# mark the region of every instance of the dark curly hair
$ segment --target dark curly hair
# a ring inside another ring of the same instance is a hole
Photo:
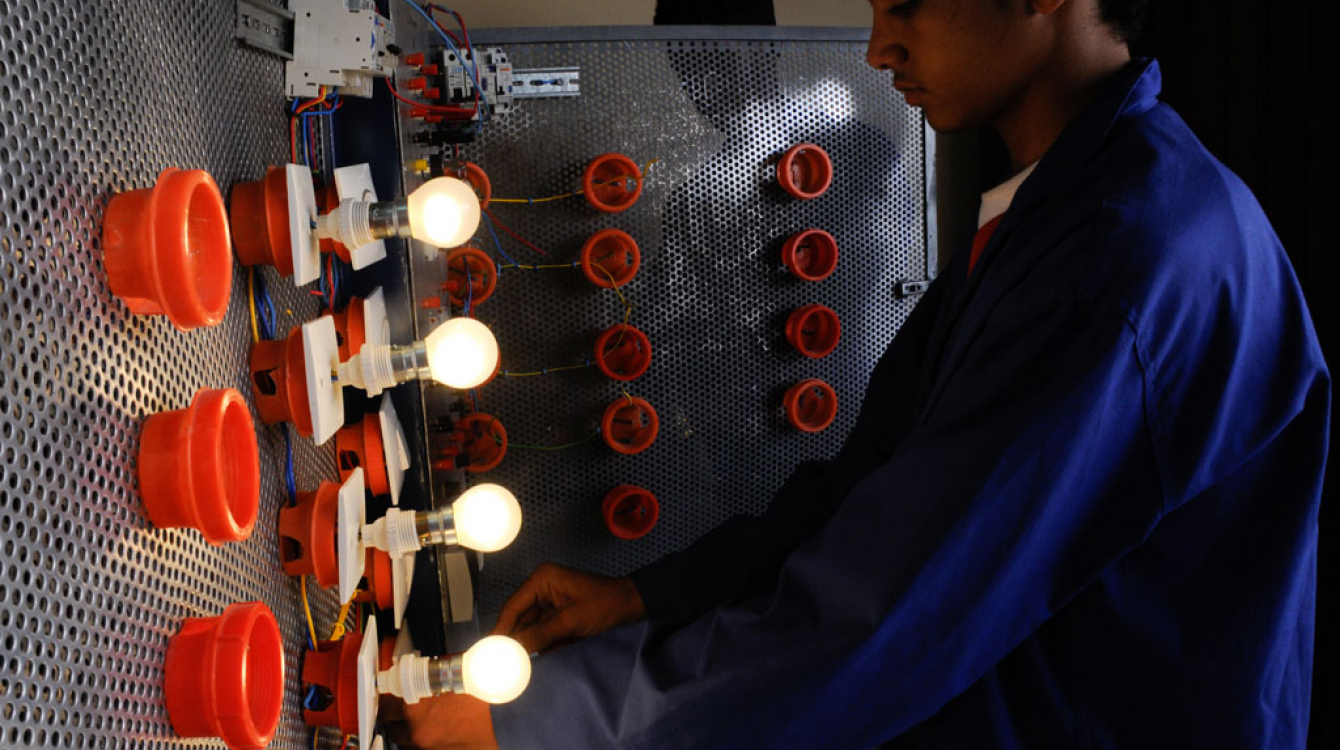
[[[1098,0],[1101,18],[1121,39],[1129,44],[1136,41],[1144,29],[1150,10],[1150,0]]]

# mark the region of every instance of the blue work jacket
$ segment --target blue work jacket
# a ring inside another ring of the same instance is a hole
[[[1298,283],[1281,245],[1248,188],[1207,152],[1173,110],[1157,101],[1161,74],[1153,61],[1132,62],[1063,133],[1020,189],[971,277],[957,252],[878,363],[851,436],[835,460],[800,465],[763,516],[733,519],[684,550],[634,574],[651,618],[537,658],[528,692],[492,713],[502,750],[671,750],[931,748],[1304,748],[1309,709],[1319,503],[1328,432],[1329,379]]]

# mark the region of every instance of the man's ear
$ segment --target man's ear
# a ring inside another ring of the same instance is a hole
[[[1068,0],[1030,0],[1030,8],[1032,12],[1045,15],[1054,13],[1067,3]]]

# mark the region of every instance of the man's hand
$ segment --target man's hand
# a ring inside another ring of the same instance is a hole
[[[469,696],[448,693],[424,699],[411,706],[391,696],[383,696],[379,713],[386,725],[391,739],[401,747],[419,750],[499,750],[494,734],[488,704]]]
[[[599,576],[548,563],[540,566],[506,603],[492,632],[514,637],[530,652],[547,651],[579,639],[597,634],[613,627],[642,619],[646,613],[642,599],[631,579]]]

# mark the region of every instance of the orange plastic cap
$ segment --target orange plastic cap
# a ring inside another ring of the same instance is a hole
[[[335,326],[339,357],[342,362],[347,360],[353,355],[359,353],[366,342],[366,322],[364,302],[361,298],[351,297],[348,306],[341,311],[330,313]]]
[[[368,589],[355,595],[355,601],[371,603],[379,610],[392,610],[394,603],[394,593],[393,570],[390,556],[387,552],[370,547],[366,549],[365,574]]]
[[[631,381],[645,373],[651,363],[652,349],[648,337],[635,327],[624,324],[618,324],[607,329],[598,336],[595,347],[595,358],[597,366],[606,376],[618,381]]]
[[[284,654],[280,630],[274,615],[263,602],[232,604],[219,617],[186,619],[179,633],[169,641],[164,667],[166,708],[176,734],[186,738],[221,738],[232,750],[259,750],[270,744],[278,725],[282,709],[284,685]]]
[[[820,281],[826,279],[835,271],[839,256],[838,248],[835,238],[827,232],[819,229],[808,229],[795,234],[787,240],[782,249],[782,262],[789,271],[799,278],[808,281]]]
[[[597,286],[605,288],[622,287],[634,278],[640,266],[640,252],[636,241],[626,232],[616,229],[605,229],[594,234],[585,242],[581,251],[581,265],[584,274],[589,281]]]
[[[508,444],[507,433],[502,423],[492,416],[480,413],[474,413],[466,416],[457,423],[456,430],[451,437],[453,445],[445,452],[449,455],[464,454],[468,460],[465,470],[472,473],[486,472],[497,467],[506,455]]]
[[[464,166],[464,179],[472,188],[480,200],[481,209],[487,209],[491,198],[491,182],[484,170],[474,163],[466,162]]]
[[[804,356],[812,358],[822,358],[833,352],[839,343],[841,335],[841,326],[840,319],[836,312],[822,304],[811,304],[795,309],[786,320],[785,331],[786,338]]]
[[[796,428],[805,432],[815,433],[820,432],[830,426],[836,417],[838,405],[835,390],[823,380],[809,379],[796,384],[784,396],[784,406],[788,421]]]
[[[454,307],[463,308],[468,299],[472,309],[490,298],[496,289],[497,283],[497,268],[493,261],[487,254],[475,247],[465,246],[449,251],[446,258],[447,272],[447,280],[443,287]]]
[[[283,168],[270,166],[261,180],[234,185],[231,195],[231,226],[238,259],[243,266],[269,265],[275,267],[281,276],[290,276],[294,273],[288,211],[286,174]]]
[[[601,424],[602,435],[607,445],[617,452],[628,455],[641,453],[653,444],[657,436],[659,428],[659,419],[657,413],[650,403],[640,398],[622,397],[605,408]]]
[[[777,176],[779,183],[786,192],[798,199],[807,200],[819,197],[831,186],[834,172],[832,162],[828,154],[820,147],[812,143],[803,143],[792,147],[784,153],[777,166]]]
[[[582,182],[584,194],[589,204],[600,211],[608,213],[618,213],[626,210],[634,205],[643,190],[643,175],[637,164],[623,154],[607,153],[593,159],[585,169]]]
[[[339,508],[339,485],[333,482],[322,482],[316,492],[298,493],[296,505],[281,509],[279,516],[280,554],[285,573],[295,576],[313,575],[320,587],[330,587],[339,584],[339,572],[337,546],[337,528]]]
[[[343,734],[356,735],[358,731],[358,654],[363,638],[362,633],[350,632],[337,642],[327,641],[318,642],[316,650],[307,649],[302,668],[302,681],[304,685],[311,685],[321,688],[328,700],[323,706],[313,709],[304,708],[303,715],[305,723],[309,726],[338,727]]]
[[[203,390],[198,391],[187,409],[159,413],[146,419],[141,432],[137,471],[142,499],[151,522],[157,528],[197,528],[211,544],[245,540],[251,535],[259,510],[260,483],[258,442],[250,414],[242,395],[233,389]]]
[[[380,421],[378,415],[374,413],[366,415],[352,425],[339,429],[336,434],[336,461],[341,482],[346,481],[356,468],[363,467],[367,488],[374,497],[390,495],[390,484],[386,464]]]
[[[253,345],[249,361],[252,389],[257,409],[263,421],[268,424],[291,422],[299,434],[309,437],[314,433],[308,397],[305,365],[303,357],[301,327],[294,327],[287,338],[281,341],[261,341]]]
[[[168,168],[160,174],[154,187],[119,194],[110,201],[104,214],[103,235],[104,262],[111,291],[137,315],[166,315],[178,329],[187,330],[219,324],[226,313],[231,292],[233,265],[227,213],[218,186],[205,171]]]
[[[602,506],[603,517],[608,530],[618,538],[630,540],[637,539],[649,533],[655,525],[659,516],[659,503],[653,494],[647,490],[633,485],[624,484],[615,487],[605,496]]]

